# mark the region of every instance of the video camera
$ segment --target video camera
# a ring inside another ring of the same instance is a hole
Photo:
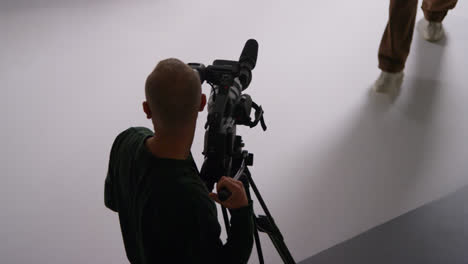
[[[262,107],[256,104],[248,94],[241,94],[250,84],[252,77],[252,71],[256,64],[258,49],[258,44],[256,40],[251,39],[246,42],[239,61],[221,60],[215,60],[212,65],[206,67],[202,64],[198,63],[188,63],[198,74],[202,84],[205,80],[212,88],[208,102],[208,114],[207,121],[205,125],[205,133],[203,154],[205,158],[201,169],[200,176],[210,191],[213,189],[215,183],[223,176],[230,176],[236,174],[235,167],[233,164],[233,157],[243,154],[235,152],[243,146],[241,137],[236,135],[236,126],[239,125],[254,127],[260,122],[263,130],[267,130],[263,117],[263,111]],[[245,165],[252,165],[253,161],[253,154],[248,154],[245,158]],[[226,198],[231,194],[219,193],[221,199]],[[255,111],[255,116],[254,120],[250,118],[252,107]]]
[[[256,104],[249,95],[241,93],[250,85],[252,77],[252,71],[255,67],[258,50],[258,42],[252,39],[246,42],[239,61],[215,60],[212,65],[206,67],[200,63],[188,63],[199,75],[202,84],[206,80],[212,87],[208,103],[208,114],[205,126],[205,134],[203,154],[205,158],[199,175],[210,192],[222,176],[227,176],[242,180],[245,188],[247,199],[251,200],[250,189],[251,188],[266,215],[254,216],[254,236],[260,264],[264,262],[258,231],[267,233],[285,264],[296,264],[285,243],[282,235],[267,207],[247,167],[253,165],[253,154],[243,149],[244,145],[241,135],[236,135],[236,125],[245,125],[253,128],[260,122],[263,130],[267,128],[264,121],[262,107]],[[218,198],[222,201],[226,200],[232,194],[226,189],[218,190]],[[227,233],[230,226],[226,208],[221,206]],[[254,120],[250,118],[252,108],[256,111]]]

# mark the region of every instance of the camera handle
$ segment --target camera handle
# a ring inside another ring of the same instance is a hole
[[[236,174],[233,178],[235,180],[239,180],[240,178],[244,173],[246,166],[249,166],[253,164],[253,154],[249,154],[247,151],[243,151],[242,154],[242,162],[240,167]],[[232,194],[228,189],[223,187],[218,193],[218,198],[223,202],[227,200]]]

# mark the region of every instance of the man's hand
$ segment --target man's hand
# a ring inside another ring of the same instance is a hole
[[[244,207],[248,205],[248,201],[242,181],[235,180],[229,177],[223,176],[218,182],[216,187],[218,192],[223,187],[230,191],[231,195],[226,201],[222,202],[219,200],[218,195],[214,193],[210,193],[209,196],[218,203],[219,203],[226,208],[231,209],[236,209]]]

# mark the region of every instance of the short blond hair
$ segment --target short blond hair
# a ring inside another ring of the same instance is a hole
[[[154,118],[158,125],[167,128],[180,128],[196,118],[200,106],[201,96],[201,84],[198,75],[188,65],[177,59],[170,58],[160,61],[152,72],[147,78],[145,86],[145,92],[146,98]]]

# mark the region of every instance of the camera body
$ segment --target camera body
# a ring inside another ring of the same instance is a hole
[[[206,66],[199,63],[189,63],[188,65],[197,72],[202,84],[206,81],[212,88],[208,102],[208,114],[207,121],[205,125],[205,134],[203,154],[205,158],[200,174],[200,176],[210,191],[213,189],[215,183],[223,176],[230,176],[235,173],[235,169],[239,169],[239,161],[242,157],[242,149],[243,145],[241,137],[236,135],[236,125],[245,125],[254,128],[260,121],[264,131],[266,128],[263,117],[263,109],[255,103],[249,95],[241,93],[250,85],[252,77],[252,71],[256,64],[258,49],[258,44],[256,40],[250,39],[246,43],[238,61],[224,60],[215,60],[212,65]],[[250,115],[253,107],[255,110],[255,118],[252,122]],[[253,155],[248,155],[248,163],[250,166],[253,162]]]
[[[222,60],[215,60],[212,65],[206,67],[202,64],[198,63],[189,63],[189,66],[193,68],[198,74],[202,83],[205,81],[210,84],[212,88],[207,105],[208,111],[207,121],[205,125],[206,132],[205,133],[203,154],[205,158],[200,175],[209,190],[213,189],[214,183],[218,181],[221,176],[230,176],[232,172],[232,158],[235,153],[235,146],[242,143],[236,141],[236,125],[251,125],[252,123],[250,116],[253,102],[250,96],[241,92],[247,87],[242,84],[246,84],[245,80],[250,80],[251,70],[242,71],[240,63],[236,61]]]

